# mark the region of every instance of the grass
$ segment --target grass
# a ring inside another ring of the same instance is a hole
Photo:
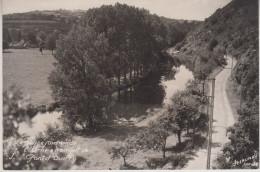
[[[10,85],[14,84],[20,87],[25,96],[30,96],[32,104],[38,105],[42,104],[47,105],[52,102],[51,93],[50,87],[49,87],[47,79],[50,73],[54,68],[52,64],[54,62],[54,58],[51,54],[51,51],[47,50],[43,51],[43,56],[38,49],[11,49],[6,51],[10,53],[3,53],[3,90],[7,90]]]

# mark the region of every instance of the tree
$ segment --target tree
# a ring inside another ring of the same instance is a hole
[[[123,158],[124,166],[127,166],[126,159],[128,157],[135,152],[135,149],[130,139],[129,141],[128,139],[123,142],[117,142],[108,147],[107,150],[108,154],[110,154],[112,160],[113,160],[117,159],[121,157]]]
[[[5,49],[9,49],[9,45],[7,41],[3,40],[3,53]]]
[[[3,29],[3,40],[7,41],[8,43],[12,42],[12,40],[8,29],[4,28]]]
[[[100,73],[101,69],[101,66],[105,66],[106,55],[108,44],[103,34],[98,34],[90,27],[74,26],[70,32],[65,36],[60,38],[57,44],[57,48],[55,56],[54,56],[56,60],[55,69],[49,76],[49,83],[51,86],[53,96],[55,100],[59,101],[63,112],[64,121],[74,130],[77,124],[81,126],[86,131],[95,131],[102,123],[106,121],[106,108],[109,104],[109,98],[111,91],[109,84],[109,80]]]
[[[166,157],[165,152],[166,154],[166,141],[170,133],[161,123],[157,122],[151,122],[148,127],[138,133],[136,137],[137,137],[136,145],[137,145],[141,148],[145,148],[152,149],[156,151],[162,151],[163,155],[163,159],[164,158]]]
[[[193,138],[195,134],[195,123],[196,119],[199,114],[199,109],[200,103],[196,97],[197,96],[192,95],[186,91],[178,91],[173,95],[172,100],[171,98],[172,103],[168,105],[167,109],[168,109],[169,118],[173,121],[178,128],[177,132],[179,143],[181,143],[181,135],[182,131],[188,127],[189,127],[189,124],[192,123],[193,131]]]
[[[22,37],[20,29],[17,31],[17,37],[16,41],[19,42],[22,40]]]
[[[227,132],[230,133],[228,137],[230,141],[225,145],[223,149],[223,153],[219,155],[215,162],[216,168],[226,167],[227,168],[257,168],[251,165],[259,162],[259,137],[255,137],[259,135],[259,114],[258,103],[258,99],[254,102],[250,102],[244,107],[238,111],[239,115],[238,120],[233,127],[228,128]],[[226,160],[221,159],[222,155],[226,156]],[[246,161],[240,162],[239,161],[246,158]],[[245,165],[246,163],[250,163],[250,166]],[[254,157],[249,159],[248,157]]]
[[[23,26],[21,29],[23,39],[27,42],[29,42],[33,44],[36,44],[37,42],[35,30],[37,30],[37,28],[30,26]]]
[[[34,32],[32,31],[31,31],[27,33],[27,37],[28,41],[32,43],[32,44],[36,44],[36,36]]]
[[[149,11],[128,6],[124,4],[117,3],[113,6],[100,6],[102,7],[88,10],[79,23],[82,26],[90,25],[98,34],[104,33],[109,45],[108,56],[110,57],[105,73],[110,75],[106,77],[117,77],[118,93],[118,98],[120,101],[120,90],[124,89],[126,95],[126,88],[123,87],[129,83],[127,76],[129,73],[129,79],[132,80],[132,72],[135,77],[139,77],[151,71],[158,63],[163,55],[162,52],[165,47],[165,39],[167,31],[164,25],[161,21],[158,16],[149,14]],[[122,83],[122,75],[124,79]],[[111,63],[112,65],[108,67]]]
[[[54,34],[52,34],[47,37],[45,45],[46,45],[46,48],[52,51],[52,55],[53,53],[53,51],[56,47],[56,38]]]
[[[47,36],[45,32],[44,31],[40,31],[38,34],[38,36],[42,41],[46,41],[45,40]]]
[[[28,102],[23,97],[21,92],[19,88],[18,88],[14,85],[12,85],[8,90],[3,92],[3,126],[4,130],[3,135],[5,140],[6,139],[13,136],[16,137],[21,136],[18,132],[18,124],[25,121],[28,121],[30,116],[27,113],[26,106]]]

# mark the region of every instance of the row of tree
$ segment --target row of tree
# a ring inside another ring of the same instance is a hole
[[[147,73],[158,66],[159,62],[166,62],[169,57],[165,50],[167,43],[165,39],[167,31],[164,25],[156,15],[152,15],[146,10],[119,4],[113,5],[88,10],[80,22],[77,23],[67,35],[62,37],[57,43],[57,48],[55,58],[57,62],[55,65],[55,69],[50,75],[49,82],[53,91],[53,96],[56,101],[59,101],[62,106],[64,116],[68,124],[73,128],[77,123],[87,130],[92,130],[101,123],[103,123],[107,117],[106,110],[109,106],[114,92],[117,90],[120,97],[120,90],[129,82],[134,78]],[[117,78],[117,83],[114,79]]]
[[[188,146],[187,144],[187,149],[191,149],[195,144],[195,135],[199,133],[206,133],[207,131],[208,116],[205,113],[205,108],[206,103],[205,98],[200,90],[201,88],[194,81],[190,81],[187,85],[187,89],[183,91],[179,91],[174,94],[171,99],[171,103],[163,110],[162,114],[155,120],[150,122],[148,126],[140,131],[135,135],[131,136],[121,143],[116,143],[108,147],[107,151],[111,156],[112,159],[122,157],[124,161],[124,166],[128,165],[127,164],[125,159],[138,150],[148,148],[157,151],[161,151],[163,158],[166,158],[166,143],[169,136],[173,134],[177,134],[179,143],[177,144],[182,144],[181,139],[182,133],[186,131],[188,134],[190,129],[192,129],[192,140]]]

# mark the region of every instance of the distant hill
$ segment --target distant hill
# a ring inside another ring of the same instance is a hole
[[[30,26],[36,28],[41,31],[45,31],[46,33],[50,33],[56,30],[60,31],[62,33],[67,33],[71,28],[72,24],[80,18],[86,12],[82,10],[71,11],[69,10],[65,10],[59,9],[61,10],[56,10],[48,11],[50,10],[40,11],[35,11],[23,13],[19,13],[9,14],[3,15],[3,28],[6,29],[20,29],[25,26]]]
[[[54,31],[58,31],[63,34],[65,34],[71,29],[72,25],[78,21],[86,14],[86,10],[73,10],[75,11],[59,9],[61,10],[54,10],[34,11],[22,13],[18,13],[10,14],[3,15],[3,29],[6,30],[14,29],[15,30],[23,30],[23,28],[28,27],[33,28],[37,32],[43,31],[49,34]],[[166,27],[168,31],[167,38],[168,46],[171,47],[175,45],[179,42],[182,41],[188,32],[193,29],[201,23],[200,21],[186,20],[179,20],[162,17],[159,17]]]

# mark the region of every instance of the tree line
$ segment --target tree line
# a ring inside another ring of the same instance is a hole
[[[20,29],[9,28],[9,29],[4,28],[3,31],[3,50],[8,48],[13,45],[16,45],[23,49],[26,44],[29,47],[34,46],[32,47],[37,47],[42,46],[48,49],[53,51],[56,47],[56,40],[58,39],[60,32],[58,31],[54,31],[50,33],[47,33],[43,31],[39,31],[38,28],[29,26],[25,26]]]

